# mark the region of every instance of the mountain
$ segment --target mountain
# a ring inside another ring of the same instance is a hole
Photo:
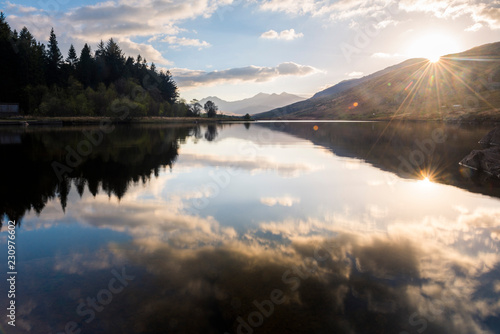
[[[411,59],[359,79],[347,80],[315,94],[312,98],[255,115],[255,119],[349,119],[354,120],[363,119],[370,120],[393,119],[434,120],[460,121],[465,120],[500,120],[500,42],[475,47],[464,52],[444,56],[436,63],[432,63],[425,59]]]
[[[392,71],[397,70],[406,66],[410,65],[414,60],[408,60],[396,65],[391,66],[387,68],[369,75],[362,77],[363,78],[344,80],[337,84],[317,93],[313,95],[312,99],[330,96],[336,94],[340,93],[356,86],[371,79],[381,76]],[[422,59],[416,59],[416,61],[422,61]]]
[[[227,114],[245,115],[246,113],[253,114],[266,111],[304,100],[302,97],[284,92],[280,94],[272,94],[260,93],[250,98],[236,101],[226,101],[214,96],[207,97],[200,100],[199,103],[203,106],[209,99],[218,106],[220,112]]]

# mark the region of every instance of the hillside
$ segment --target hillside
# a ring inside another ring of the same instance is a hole
[[[255,115],[255,119],[375,119],[452,120],[500,120],[500,42],[479,46],[461,53],[443,56],[439,62],[432,63],[425,59],[411,59],[362,78],[342,82],[316,94],[310,99]]]
[[[260,93],[250,98],[236,101],[225,101],[215,96],[205,97],[198,102],[203,106],[209,99],[216,104],[221,112],[228,114],[245,115],[246,113],[253,114],[288,105],[305,99],[302,97],[284,92],[280,94],[272,94]]]

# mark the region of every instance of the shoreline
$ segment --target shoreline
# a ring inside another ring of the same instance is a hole
[[[21,116],[17,117],[5,118],[0,119],[0,126],[62,126],[85,125],[98,125],[103,122],[115,124],[167,124],[196,123],[200,124],[215,123],[242,122],[253,122],[253,120],[245,120],[237,118],[217,118],[189,117],[143,117],[124,120],[108,117],[40,117]]]
[[[299,119],[295,118],[285,119],[256,119],[246,120],[239,118],[217,118],[195,117],[158,117],[160,116],[134,118],[126,120],[108,117],[40,117],[19,116],[7,118],[0,118],[0,127],[23,126],[59,126],[98,125],[103,122],[115,124],[128,124],[132,125],[145,124],[200,124],[223,123],[252,123],[261,121],[266,122],[418,122],[441,122],[449,124],[500,124],[500,119],[496,118],[483,118],[469,119],[465,118],[431,119],[394,118],[358,119],[346,120],[348,119]]]

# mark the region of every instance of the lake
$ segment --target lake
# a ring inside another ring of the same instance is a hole
[[[0,128],[1,176],[0,210],[3,217],[0,238],[5,278],[0,281],[3,308],[0,333],[452,333],[489,333],[500,332],[500,182],[457,165],[492,127],[484,125],[454,125],[438,123],[340,122],[260,122],[248,124],[129,125],[48,128]],[[8,268],[7,255],[15,256],[15,266]],[[14,313],[6,309],[14,301]]]

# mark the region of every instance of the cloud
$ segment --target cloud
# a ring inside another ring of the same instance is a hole
[[[392,54],[388,53],[379,52],[371,55],[371,57],[376,58],[394,58],[401,57],[403,56],[397,53]]]
[[[311,66],[297,64],[292,62],[285,62],[273,67],[248,66],[244,67],[227,69],[225,70],[208,72],[200,70],[176,69],[171,69],[172,74],[179,87],[194,87],[202,85],[206,85],[240,81],[261,82],[269,81],[278,77],[291,75],[298,76],[306,76],[318,72],[319,70]]]
[[[172,62],[164,58],[160,51],[156,50],[152,45],[143,43],[136,43],[128,38],[120,38],[116,41],[122,49],[126,55],[130,55],[131,56],[139,54],[149,62],[153,62],[157,64],[170,65],[174,64]]]
[[[324,16],[333,20],[344,20],[356,17],[372,18],[378,15],[392,3],[390,1],[384,0],[365,1],[361,0],[351,0],[329,1],[319,2],[311,0],[270,0],[261,2],[260,9],[265,11],[282,12],[298,15]]]
[[[318,6],[314,0],[271,0],[269,1],[263,1],[260,6],[261,10],[271,11],[275,12],[278,11],[295,14],[302,14],[313,13],[318,10]]]
[[[20,13],[30,13],[43,11],[34,7],[26,6],[21,5],[12,3],[8,1],[5,3],[8,10],[11,11],[16,11]]]
[[[130,0],[117,0],[75,7],[64,13],[57,8],[47,8],[47,10],[10,3],[6,3],[9,10],[9,22],[13,28],[19,29],[23,26],[27,26],[36,38],[41,41],[47,40],[50,28],[54,27],[60,44],[67,44],[72,43],[76,45],[85,43],[96,44],[101,40],[106,40],[112,37],[118,42],[124,51],[138,53],[149,60],[161,65],[171,65],[170,61],[163,57],[159,51],[149,44],[134,42],[137,38],[142,38],[146,37],[148,41],[153,41],[165,35],[173,35],[164,39],[174,47],[183,46],[191,46],[202,48],[210,46],[208,42],[174,36],[184,30],[178,26],[186,20],[211,17],[220,7],[229,5],[232,1],[224,0],[220,1],[180,0],[165,1],[161,0],[146,0],[142,1]]]
[[[444,0],[402,0],[399,4],[399,8],[407,12],[417,12],[430,13],[439,18],[454,19],[464,16],[469,16],[476,24],[471,27],[478,28],[477,24],[486,25],[493,29],[500,29],[500,9],[498,6],[498,1],[488,1],[484,0],[474,1],[464,1],[456,0],[452,1]]]
[[[176,36],[168,36],[164,38],[160,41],[166,42],[174,46],[174,47],[179,46],[186,46],[197,47],[200,49],[212,46],[208,42],[204,41],[201,41],[197,39],[191,39],[183,37],[180,38]]]
[[[279,205],[283,206],[290,207],[297,203],[300,203],[300,199],[295,197],[287,196],[284,196],[280,197],[264,197],[260,199],[261,203],[267,206],[272,206]]]
[[[361,72],[353,71],[355,72],[346,73],[347,76],[352,77],[359,77],[363,75],[365,73]]]
[[[402,0],[397,3],[389,0],[375,0],[371,1],[355,0],[344,0],[336,1],[330,0],[319,2],[311,0],[268,0],[260,2],[260,9],[264,11],[282,12],[295,15],[307,15],[323,17],[336,21],[359,19],[364,20],[374,20],[378,22],[377,27],[383,28],[390,24],[396,24],[404,18],[400,15],[402,12],[411,13],[429,13],[439,18],[454,19],[464,16],[468,16],[476,23],[488,26],[493,29],[500,29],[500,9],[497,2],[493,2],[488,0],[479,0],[475,1],[469,0]]]
[[[480,23],[474,23],[476,24],[472,25],[465,29],[465,31],[469,31],[474,32],[479,30],[484,26]]]
[[[266,39],[271,39],[288,40],[292,40],[298,38],[303,37],[303,33],[296,33],[294,29],[290,29],[288,30],[284,30],[279,33],[274,30],[270,30],[266,32],[262,33],[260,37]]]

